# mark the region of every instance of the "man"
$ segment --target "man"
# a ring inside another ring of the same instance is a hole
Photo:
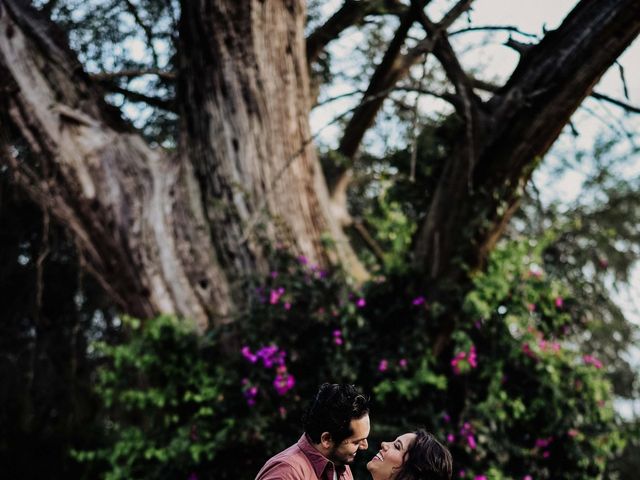
[[[368,399],[352,385],[324,383],[320,388],[308,408],[303,418],[304,432],[297,443],[269,459],[257,475],[256,480],[354,480],[348,464],[353,462],[358,451],[368,449],[367,439],[370,428]]]

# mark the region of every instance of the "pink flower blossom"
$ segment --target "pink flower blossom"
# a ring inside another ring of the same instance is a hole
[[[536,305],[533,303],[529,303],[527,306],[528,311],[530,312],[534,312],[536,309]]]
[[[270,294],[270,299],[269,301],[271,305],[278,303],[280,299],[285,292],[284,288],[281,287],[277,289],[271,289]]]
[[[451,443],[455,442],[455,435],[453,433],[449,433],[447,436],[447,440],[450,444]]]
[[[291,303],[289,302],[285,302],[284,305],[285,310],[290,310],[291,308]]]
[[[583,358],[583,362],[584,360],[585,364],[589,364],[593,365],[596,369],[600,369],[604,367],[603,366],[602,362],[595,357],[591,355],[584,355]]]
[[[295,379],[292,375],[288,373],[285,366],[280,366],[277,370],[277,374],[273,382],[274,387],[279,395],[283,395],[293,388],[295,384]]]
[[[476,441],[474,435],[470,434],[466,436],[467,442],[469,446],[471,450],[476,449],[477,446]]]
[[[398,363],[401,368],[406,368],[408,364],[408,362],[406,358],[401,358]]]
[[[555,302],[555,306],[558,308],[562,308],[563,306],[563,298],[561,297],[556,297]]]
[[[523,480],[533,480],[533,477],[530,475],[525,475],[523,478]]]
[[[488,480],[487,476],[483,475],[476,475],[474,478],[474,480]]]
[[[308,259],[305,256],[301,255],[298,258],[299,263],[303,264],[301,265],[306,265],[308,263]]]
[[[573,438],[577,436],[579,433],[580,432],[576,429],[569,429],[567,433],[568,436]]]
[[[383,372],[385,372],[388,368],[388,361],[385,359],[381,359],[378,366],[378,371]]]
[[[553,437],[549,437],[545,438],[541,438],[537,439],[536,438],[535,447],[540,448],[545,448],[551,444],[553,440]]]
[[[242,355],[248,360],[252,363],[256,362],[258,358],[257,356],[253,354],[248,346],[244,346],[241,350]]]
[[[419,306],[424,304],[426,300],[424,296],[417,296],[419,297],[414,298],[412,302],[412,305],[415,306]]]
[[[362,307],[366,306],[366,300],[363,298],[359,298],[356,303],[356,306],[359,308],[364,308]]]

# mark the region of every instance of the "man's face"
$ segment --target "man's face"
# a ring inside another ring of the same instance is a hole
[[[338,444],[334,444],[327,455],[327,458],[338,465],[345,465],[353,462],[358,450],[366,450],[368,447],[367,439],[370,431],[370,421],[367,413],[359,419],[351,420],[350,424],[353,434]]]

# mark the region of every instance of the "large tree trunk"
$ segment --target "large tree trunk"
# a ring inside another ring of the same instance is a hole
[[[181,149],[184,159],[192,159],[200,183],[212,241],[222,266],[233,281],[238,281],[249,272],[267,272],[267,262],[260,241],[288,244],[317,264],[340,263],[357,278],[363,279],[366,275],[338,224],[329,212],[326,186],[312,142],[308,121],[311,100],[303,34],[305,17],[304,1],[217,0],[209,2],[183,1],[180,28],[180,51],[179,110],[181,118]],[[326,248],[321,239],[328,233],[335,242],[335,248]]]
[[[86,77],[59,30],[18,0],[0,0],[0,82],[7,119],[3,119],[3,131],[8,131],[7,121],[27,143],[30,154],[38,160],[31,163],[16,149],[3,155],[3,161],[12,169],[14,178],[42,207],[47,209],[73,233],[90,269],[124,312],[146,317],[165,312],[193,318],[202,329],[211,322],[230,320],[233,308],[246,294],[236,285],[245,275],[266,270],[267,264],[257,232],[266,240],[288,242],[295,251],[322,265],[339,260],[363,277],[364,273],[328,212],[326,190],[308,134],[308,82],[302,35],[304,12],[300,2],[185,2],[181,30],[180,104],[182,115],[181,149],[177,155],[149,147],[140,136],[132,132],[103,101],[101,91]],[[332,258],[322,246],[321,238],[326,232],[338,239]]]
[[[227,279],[211,251],[205,222],[199,202],[200,194],[188,163],[179,161],[162,151],[152,149],[136,134],[129,131],[125,125],[102,100],[100,91],[92,85],[65,43],[63,35],[21,2],[1,1],[0,6],[0,78],[5,110],[10,114],[3,121],[12,123],[26,142],[31,155],[37,162],[28,162],[26,155],[14,150],[3,155],[3,159],[13,171],[13,177],[42,207],[47,209],[72,232],[92,272],[124,312],[146,318],[161,312],[178,313],[195,320],[202,329],[210,318],[228,315],[231,303]]]

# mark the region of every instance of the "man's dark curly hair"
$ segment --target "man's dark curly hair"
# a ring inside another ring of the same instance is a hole
[[[413,432],[416,436],[415,441],[411,443],[404,455],[402,464],[398,470],[394,480],[450,480],[452,475],[452,457],[448,449],[435,439],[433,435],[424,430],[420,429]]]
[[[344,384],[333,384],[325,383],[320,386],[319,390],[312,400],[302,419],[303,427],[305,432],[312,442],[318,444],[323,432],[329,432],[333,442],[339,443],[353,434],[350,424],[352,420],[361,418],[369,412],[369,400],[352,385]]]

